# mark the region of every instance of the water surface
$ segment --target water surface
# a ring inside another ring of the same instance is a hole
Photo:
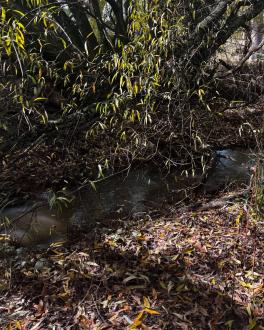
[[[126,215],[133,217],[142,217],[152,209],[159,208],[169,200],[174,203],[182,201],[188,193],[188,189],[193,188],[200,184],[200,178],[187,178],[183,175],[179,176],[174,174],[165,175],[157,170],[152,168],[142,168],[140,169],[134,169],[125,175],[117,175],[110,178],[97,184],[96,191],[91,187],[81,190],[75,197],[75,201],[70,208],[64,210],[60,213],[50,209],[47,203],[40,207],[34,207],[33,202],[30,206],[9,208],[0,212],[0,218],[5,225],[2,228],[1,233],[10,235],[12,239],[22,245],[40,245],[47,246],[52,243],[67,240],[67,233],[77,226],[79,230],[85,230],[93,225],[94,222],[101,221],[106,218],[116,218]],[[226,149],[217,151],[217,162],[204,185],[204,193],[210,193],[215,192],[232,182],[243,183],[247,184],[250,177],[250,173],[249,169],[252,162],[252,157],[248,151]]]

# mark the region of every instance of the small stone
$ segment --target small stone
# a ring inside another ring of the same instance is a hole
[[[16,249],[16,254],[19,255],[23,254],[25,251],[26,250],[22,247]]]
[[[46,267],[48,266],[48,263],[46,259],[44,258],[42,258],[36,262],[34,267],[35,271],[41,271]]]
[[[22,261],[21,263],[21,267],[25,267],[26,263],[26,261]]]

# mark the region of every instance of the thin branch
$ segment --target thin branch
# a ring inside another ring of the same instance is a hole
[[[12,45],[15,51],[17,60],[18,60],[19,66],[21,73],[22,79],[24,76],[24,72],[20,58],[18,52],[14,43],[12,39]]]
[[[260,49],[264,46],[264,38],[261,43],[258,46],[252,47],[251,48],[248,52],[240,61],[235,68],[232,69],[228,71],[224,74],[219,76],[216,76],[216,78],[224,78],[231,74],[233,74],[240,69],[243,65],[249,58],[249,57]]]

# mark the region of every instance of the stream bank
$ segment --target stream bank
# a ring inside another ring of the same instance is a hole
[[[175,180],[175,176],[161,177],[157,171],[137,170],[131,171],[125,180],[120,176],[111,178],[95,191],[90,189],[80,192],[74,210],[68,210],[67,218],[78,217],[90,222],[89,230],[83,230],[76,240],[63,244],[56,242],[48,247],[46,239],[50,240],[56,231],[56,227],[49,228],[55,231],[44,235],[44,246],[36,245],[38,231],[30,233],[35,239],[25,247],[11,245],[2,241],[2,249],[0,253],[0,328],[47,329],[54,327],[61,329],[191,329],[261,329],[264,325],[263,301],[264,297],[263,276],[264,233],[262,220],[257,219],[253,207],[251,190],[245,191],[252,179],[252,167],[254,160],[251,154],[242,150],[219,150],[215,168],[203,186],[198,208],[177,208],[177,203],[183,195],[177,194],[176,183],[180,183],[184,194],[190,182]],[[65,225],[61,218],[46,207],[38,209],[39,213],[26,213],[33,219],[46,222],[47,218]],[[225,201],[216,207],[202,208],[211,201]],[[98,222],[104,215],[108,216],[107,221]],[[22,210],[12,209],[15,213]]]
[[[124,200],[132,200],[129,191],[121,194],[115,182],[101,190],[98,205],[98,194],[92,203],[93,190],[78,193],[76,210],[77,228],[86,211],[78,205],[78,201],[85,201],[89,213],[102,217],[102,212],[106,212],[107,220],[99,223],[96,219],[85,233],[81,231],[76,239],[64,244],[45,245],[50,238],[50,227],[46,232],[43,246],[36,246],[36,231],[32,233],[35,240],[28,247],[1,242],[2,250],[0,254],[0,327],[48,329],[52,326],[61,329],[131,329],[135,328],[170,329],[259,329],[264,326],[263,295],[263,253],[263,221],[256,219],[251,203],[250,191],[245,194],[223,174],[226,168],[235,161],[231,158],[225,158],[226,154],[220,154],[218,168],[224,180],[219,183],[220,194],[214,182],[218,177],[207,181],[208,195],[202,189],[200,197],[189,195],[185,204],[198,202],[203,206],[214,200],[226,200],[220,207],[206,209],[198,208],[178,209],[176,193],[168,193],[164,180],[162,184],[166,202],[159,194],[161,182],[154,177],[148,186],[148,172],[139,182],[133,181],[134,188],[128,187],[133,194],[137,207],[134,213],[132,203],[123,204]],[[57,147],[37,143],[33,149],[18,149],[15,154],[5,155],[1,174],[4,195],[8,188],[21,189],[15,196],[16,201],[27,194],[26,200],[35,201],[54,179],[59,188],[69,174],[70,180],[78,182],[88,155],[79,153],[81,161],[75,167],[76,154],[64,150],[65,154]],[[225,126],[228,135],[219,124],[213,134],[207,127],[208,140],[216,142],[216,135],[218,130],[218,144],[223,146],[237,139],[237,127],[231,122]],[[243,174],[241,182],[243,188],[251,177],[251,161],[245,161],[244,155],[235,173]],[[42,215],[65,224],[48,208],[44,208]],[[160,196],[163,202],[145,203],[145,199],[151,199]],[[242,146],[246,146],[253,141],[243,137]],[[71,211],[65,217],[70,220],[75,213]],[[175,185],[175,180],[170,177],[169,186]],[[121,187],[125,188],[122,178],[118,177]],[[230,199],[229,192],[239,197]],[[123,216],[124,207],[130,216]],[[104,196],[104,190],[109,191],[109,197]]]
[[[1,237],[10,238],[14,243],[24,246],[42,246],[47,248],[50,244],[68,240],[68,236],[75,236],[79,233],[87,232],[95,225],[108,219],[117,220],[123,218],[127,221],[148,216],[152,217],[166,213],[166,209],[173,207],[192,204],[191,200],[197,195],[197,188],[205,197],[216,193],[232,184],[244,184],[245,186],[249,184],[251,174],[250,169],[255,160],[249,151],[238,149],[224,149],[216,152],[215,165],[210,171],[206,181],[202,183],[202,176],[188,177],[173,172],[166,175],[151,167],[135,168],[126,173],[110,177],[100,182],[94,187],[87,187],[72,194],[73,202],[65,205],[58,204],[62,209],[51,208],[48,202],[40,198],[52,199],[47,192],[38,193],[38,199],[30,201],[27,205],[18,207],[8,207],[2,210],[0,216],[2,223]],[[62,202],[67,201],[64,196]]]
[[[170,215],[153,218],[147,216],[129,221],[122,221],[115,227],[110,223],[94,228],[77,241],[65,246],[53,246],[46,250],[33,250],[29,248],[19,248],[9,251],[9,257],[0,257],[0,307],[1,311],[0,324],[2,328],[19,326],[26,329],[49,329],[51,325],[59,329],[148,329],[207,329],[211,327],[218,329],[262,329],[264,322],[263,301],[264,297],[263,280],[263,270],[264,238],[263,223],[256,223],[248,205],[243,198],[221,208],[202,211],[170,211]],[[12,273],[8,270],[11,263]]]

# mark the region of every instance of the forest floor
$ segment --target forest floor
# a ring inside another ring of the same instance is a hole
[[[257,219],[246,200],[238,200],[232,204],[227,204],[218,209],[200,210],[168,210],[168,215],[153,219],[149,216],[138,220],[124,219],[114,225],[110,221],[86,234],[68,246],[55,246],[45,251],[31,251],[24,248],[16,248],[7,247],[0,260],[0,329],[171,329],[264,329],[264,236],[263,221]]]
[[[198,329],[230,329],[239,330],[264,329],[264,237],[263,220],[254,214],[252,204],[245,199],[206,210],[174,209],[170,206],[162,212],[163,216],[154,219],[149,215],[138,220],[132,219],[109,220],[71,242],[61,246],[53,246],[46,250],[29,249],[12,246],[2,240],[0,252],[0,329],[47,329],[177,329],[187,330]],[[0,154],[1,159],[0,168],[0,205],[14,197],[21,201],[22,197],[26,200],[51,185],[57,188],[81,184],[96,159],[96,148],[102,148],[100,143],[92,150],[71,126],[62,135],[54,128],[44,126],[37,132],[24,129],[20,137],[4,130]],[[230,107],[216,114],[205,113],[198,129],[212,149],[230,146],[256,146],[256,130],[263,139],[263,123],[264,103],[262,99],[253,107]],[[71,141],[72,135],[74,131],[75,139]]]

